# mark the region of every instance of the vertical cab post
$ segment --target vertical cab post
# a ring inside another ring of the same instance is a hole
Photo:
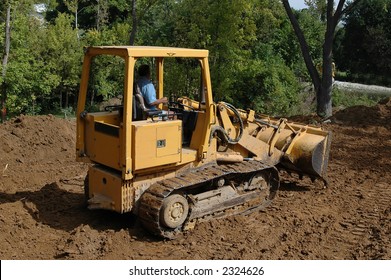
[[[156,67],[158,84],[157,85],[157,91],[158,97],[159,99],[163,97],[164,90],[163,85],[163,58],[161,57],[157,57],[157,65]],[[161,109],[163,108],[161,103],[157,106]]]
[[[135,58],[129,55],[125,59],[125,71],[124,100],[123,122],[120,126],[120,147],[121,151],[120,154],[120,158],[122,169],[122,178],[125,180],[129,180],[133,178],[132,171],[133,170],[132,163],[132,145],[135,143],[132,143],[132,119],[133,97],[134,72],[135,62]]]
[[[87,161],[89,162],[88,158],[84,157],[85,147],[85,123],[83,117],[81,116],[83,111],[85,110],[85,107],[87,95],[87,90],[90,72],[90,69],[92,57],[89,53],[87,48],[84,58],[82,69],[82,73],[80,87],[79,91],[76,118],[77,131],[76,148],[76,159],[79,161]]]
[[[212,90],[211,81],[209,73],[209,69],[208,56],[200,59],[202,76],[203,81],[206,88],[205,101],[205,118],[202,131],[202,135],[201,139],[203,139],[199,149],[199,159],[212,158],[209,156],[208,158],[207,154],[209,149],[209,141],[212,123],[215,119],[214,115],[215,111],[211,109],[214,106],[212,94]]]

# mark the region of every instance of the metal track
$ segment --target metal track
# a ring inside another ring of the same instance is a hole
[[[276,193],[279,186],[278,172],[275,168],[256,161],[219,165],[216,163],[211,164],[192,170],[177,177],[163,180],[153,184],[147,189],[140,199],[139,210],[139,216],[143,226],[156,235],[171,239],[175,238],[185,230],[192,228],[196,222],[205,221],[243,213],[247,214],[253,211],[261,209],[269,205]],[[235,195],[217,205],[204,209],[198,205],[196,200],[192,200],[192,193],[197,192],[201,192],[202,188],[213,185],[218,180],[222,178],[232,179],[243,178],[243,183],[258,172],[263,172],[268,181],[269,186],[267,199],[262,198],[262,190],[258,189],[246,191]],[[190,211],[187,219],[183,225],[175,229],[166,228],[159,223],[160,211],[163,205],[164,199],[173,193],[182,193],[189,201]]]

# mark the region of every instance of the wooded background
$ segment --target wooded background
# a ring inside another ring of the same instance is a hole
[[[251,108],[259,112],[275,115],[291,115],[301,113],[307,104],[302,102],[311,94],[303,91],[303,85],[311,81],[297,38],[282,2],[276,0],[81,0],[3,0],[0,5],[0,47],[2,58],[0,82],[2,107],[7,109],[7,118],[20,114],[40,114],[73,111],[76,105],[84,46],[93,45],[153,45],[177,47],[204,48],[209,50],[212,81],[215,101],[227,101],[240,108]],[[333,60],[337,69],[337,79],[342,80],[387,86],[391,86],[391,0],[361,0],[353,8],[343,15],[335,30],[333,44]],[[327,0],[307,0],[308,9],[293,12],[305,37],[312,62],[316,67],[323,64],[323,48],[327,23]],[[93,96],[93,104],[107,100],[118,94],[108,81],[116,79],[116,70],[111,67],[103,67],[98,70],[99,83]],[[178,82],[192,78],[192,66],[184,64],[182,71],[177,70]],[[186,86],[177,85],[177,91],[186,95]],[[354,1],[347,1],[345,5],[351,5]]]

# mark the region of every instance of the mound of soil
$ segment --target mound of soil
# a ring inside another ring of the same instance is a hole
[[[2,125],[0,132],[0,140],[2,144],[1,148],[3,151],[1,161],[13,161],[22,162],[26,160],[36,162],[52,158],[60,160],[69,155],[65,151],[73,151],[75,146],[75,128],[73,122],[57,118],[51,115],[45,116],[38,116],[34,117],[22,115],[9,121]]]
[[[391,259],[391,100],[387,99],[373,107],[356,107],[337,112],[330,122],[322,125],[333,134],[328,176],[329,185],[326,189],[322,184],[313,183],[307,178],[301,179],[283,174],[281,187],[274,202],[268,209],[245,216],[238,216],[197,224],[195,229],[184,234],[182,238],[169,241],[153,237],[141,227],[137,218],[132,215],[122,215],[106,211],[92,211],[85,209],[83,183],[87,168],[85,164],[75,163],[75,121],[60,119],[50,116],[21,116],[0,125],[0,259],[7,259]],[[314,117],[298,117],[303,122],[314,122]]]
[[[380,101],[375,107],[358,106],[352,107],[338,112],[334,115],[333,120],[337,122],[342,122],[346,124],[353,125],[366,125],[385,126],[389,128],[391,125],[391,98],[387,98]]]
[[[24,116],[22,115],[5,123],[0,125],[0,169],[2,177],[0,181],[0,187],[4,190],[11,191],[24,190],[25,186],[31,189],[61,179],[59,175],[67,171],[72,167],[75,167],[75,135],[76,133],[74,121],[66,120],[57,118],[51,115],[45,116]]]

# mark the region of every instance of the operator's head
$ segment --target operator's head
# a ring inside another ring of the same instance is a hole
[[[140,66],[138,70],[138,73],[140,77],[150,77],[150,69],[149,65],[145,64],[144,64]]]

